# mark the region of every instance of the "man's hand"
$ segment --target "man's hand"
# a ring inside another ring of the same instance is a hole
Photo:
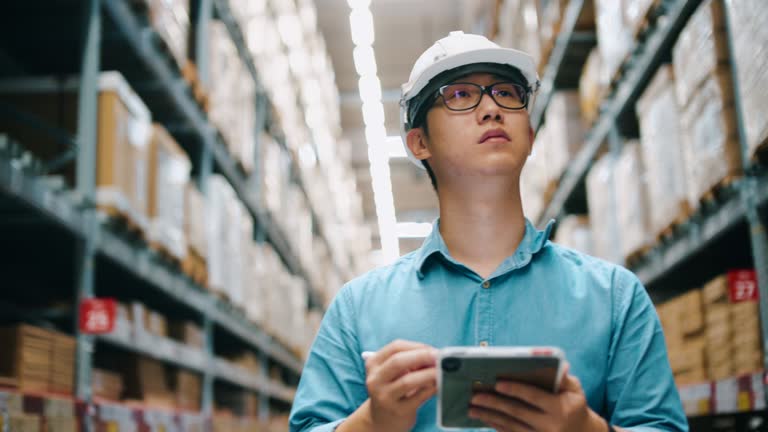
[[[498,383],[495,389],[497,394],[484,393],[475,395],[471,401],[470,416],[483,422],[500,432],[534,431],[539,432],[608,432],[607,424],[593,411],[587,405],[585,395],[578,379],[568,373],[567,366],[559,394],[553,394],[529,385],[507,381]]]
[[[436,362],[437,350],[425,344],[406,341],[396,341],[387,345],[366,361],[367,383],[369,398],[358,410],[339,426],[338,431],[343,431],[404,432],[410,431],[416,422],[418,408],[436,393]]]

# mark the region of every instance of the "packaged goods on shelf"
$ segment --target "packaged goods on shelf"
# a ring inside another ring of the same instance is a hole
[[[209,202],[207,218],[209,283],[212,290],[223,295],[227,294],[230,284],[232,267],[229,254],[232,248],[229,242],[232,237],[229,232],[240,228],[231,224],[233,218],[237,216],[239,202],[232,186],[221,175],[213,175],[208,179],[209,197]]]
[[[8,422],[8,430],[16,432],[42,432],[42,419],[39,415],[20,413],[14,413],[9,415]],[[0,416],[0,426],[4,426],[3,423],[5,420],[4,416]]]
[[[259,156],[260,165],[258,170],[260,183],[259,191],[260,195],[260,200],[269,211],[274,215],[282,214],[284,199],[286,195],[289,182],[288,174],[290,173],[290,160],[288,156],[274,139],[266,133],[262,133],[260,140],[260,158]]]
[[[601,84],[608,88],[634,46],[634,34],[624,15],[623,1],[609,0],[594,0],[597,32],[597,47],[600,52],[602,70],[601,75]]]
[[[208,203],[207,198],[191,183],[187,183],[185,190],[184,236],[187,241],[187,252],[186,257],[182,264],[183,271],[188,275],[190,275],[195,282],[203,286],[208,286],[208,248],[206,227],[207,223],[206,219],[208,211]]]
[[[568,215],[559,221],[554,241],[562,246],[574,249],[580,252],[588,254],[592,254],[592,236],[590,222],[588,216],[584,215]]]
[[[768,139],[768,118],[765,114],[765,108],[768,104],[768,56],[765,51],[768,46],[768,34],[765,23],[768,19],[768,9],[761,0],[744,0],[736,2],[732,1],[726,2],[726,6],[729,10],[729,16],[732,20],[729,27],[732,35],[733,47],[732,55],[735,63],[739,88],[740,100],[746,138],[749,154],[753,157],[760,147],[764,148]]]
[[[671,366],[678,385],[690,384],[707,380],[707,339],[705,333],[705,324],[702,303],[702,290],[694,289],[685,294],[658,306],[658,314],[663,327]]]
[[[269,276],[267,272],[266,264],[263,257],[263,248],[271,246],[263,244],[250,243],[246,248],[246,255],[248,262],[246,272],[246,282],[244,285],[244,303],[245,313],[248,319],[257,324],[262,324],[265,318],[265,302],[264,291],[267,286],[267,280]]]
[[[540,11],[538,32],[534,30],[533,34],[539,34],[541,38],[542,54],[542,60],[540,64],[540,73],[542,73],[558,37],[563,30],[565,16],[569,3],[567,0],[549,0]],[[594,30],[595,26],[595,19],[594,4],[592,0],[583,1],[582,9],[574,28],[575,31],[585,31]]]
[[[651,243],[648,226],[648,209],[649,205],[646,194],[646,181],[645,169],[642,162],[639,141],[625,141],[615,167],[616,211],[619,229],[622,234],[621,239],[621,253],[625,259],[637,254],[649,247]]]
[[[202,349],[205,348],[205,336],[199,325],[189,321],[171,321],[168,325],[168,333],[170,337],[188,346]]]
[[[675,96],[673,70],[670,65],[663,65],[658,70],[636,105],[639,121],[642,157],[647,175],[648,202],[654,204],[648,206],[649,214],[649,226],[653,234],[659,234],[674,224],[683,222],[691,212],[687,189],[683,148],[681,144],[682,134],[680,122],[680,112]]]
[[[717,76],[724,77],[723,69],[727,70],[729,57],[724,13],[722,0],[708,0],[700,5],[681,32],[674,46],[672,55],[675,79],[675,86],[678,103],[683,107],[687,106],[699,87],[710,77]],[[723,98],[730,101],[732,97]],[[725,84],[724,89],[730,86]]]
[[[120,400],[124,388],[122,376],[118,373],[101,369],[93,368],[91,375],[91,385],[93,396],[97,398],[101,398],[114,401]]]
[[[683,132],[683,142],[689,201],[692,208],[698,208],[701,199],[721,184],[732,180],[742,174],[741,155],[733,102],[726,100],[720,86],[715,79],[710,78],[696,92],[682,114],[681,121]]]
[[[146,194],[147,160],[145,156],[151,133],[151,114],[142,101],[130,87],[119,72],[110,71],[99,74],[98,123],[95,176],[97,205],[111,215],[123,217],[141,230],[146,230]],[[79,78],[9,78],[0,80],[0,99],[23,114],[32,116],[49,126],[71,136],[77,133],[78,94]],[[49,162],[71,149],[68,144],[63,144],[50,134],[41,132],[37,124],[24,123],[5,117],[0,122],[0,131],[6,132],[39,159]],[[64,167],[59,173],[65,176],[71,186],[75,184],[75,162]]]
[[[585,132],[581,120],[578,100],[579,96],[578,91],[558,91],[553,94],[547,109],[546,120],[547,141],[546,150],[546,158],[551,178],[559,179],[566,168],[582,147]]]
[[[264,430],[262,425],[259,423],[258,419],[252,418],[243,418],[235,417],[230,414],[223,415],[218,413],[213,416],[212,425],[213,432],[250,432],[256,430]],[[287,430],[287,424],[285,430]]]
[[[173,379],[173,386],[175,390],[175,395],[176,407],[185,410],[196,411],[200,411],[200,404],[202,400],[202,386],[200,376],[194,373],[182,370],[178,370],[172,375]]]
[[[4,386],[16,388],[22,391],[35,391],[44,392],[49,390],[51,363],[53,350],[52,335],[49,331],[28,325],[17,325],[13,326],[0,328],[0,345],[4,347],[0,352],[0,381]]]
[[[167,45],[180,68],[184,68],[188,62],[187,57],[190,27],[190,11],[189,0],[145,0],[149,7],[149,21]]]
[[[210,38],[209,44],[210,78],[210,117],[212,122],[222,134],[230,151],[243,166],[246,172],[252,171],[255,145],[255,107],[256,103],[255,84],[252,77],[245,67],[224,23],[218,21],[214,21],[209,24]]]
[[[52,350],[51,354],[49,391],[60,394],[70,395],[74,393],[76,361],[76,340],[71,336],[57,332],[51,331]]]
[[[500,22],[504,22],[509,24],[500,26],[498,35],[495,41],[501,46],[514,48],[524,51],[532,56],[535,64],[543,66],[541,59],[541,39],[539,29],[539,23],[536,0],[522,0],[518,2],[503,2]]]
[[[141,401],[146,405],[161,408],[174,408],[174,395],[168,384],[168,377],[164,365],[156,360],[138,356],[116,356],[112,363],[121,373],[124,378],[125,392],[126,399]]]
[[[616,194],[614,189],[615,177],[615,158],[610,154],[605,154],[598,159],[587,174],[586,183],[590,222],[592,229],[592,243],[594,255],[612,262],[622,263],[621,250],[623,241],[616,216]]]
[[[607,83],[602,80],[602,67],[601,53],[598,48],[593,48],[588,56],[583,68],[579,81],[579,99],[580,111],[584,125],[590,127],[598,117],[599,112],[599,108],[607,88]]]
[[[163,337],[168,337],[168,326],[166,318],[158,312],[154,311],[150,311],[147,315],[147,330],[152,334]]]
[[[189,181],[191,164],[188,156],[163,126],[154,123],[151,142],[149,148],[149,162],[148,215],[150,219],[149,241],[179,260],[183,260],[187,253],[187,241],[184,230],[185,222],[185,203],[186,187]]]

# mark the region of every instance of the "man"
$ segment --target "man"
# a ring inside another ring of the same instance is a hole
[[[403,133],[410,159],[427,169],[438,193],[441,216],[421,248],[385,268],[375,270],[343,286],[327,312],[304,369],[291,414],[291,431],[436,431],[436,348],[447,346],[553,345],[563,348],[570,366],[556,395],[516,382],[499,383],[497,393],[474,396],[470,414],[498,431],[685,431],[687,426],[667,358],[663,334],[654,308],[639,280],[627,270],[548,242],[551,225],[539,232],[524,218],[519,189],[519,176],[532,147],[533,135],[528,113],[538,81],[532,59],[525,53],[501,48],[481,36],[453,32],[428,49],[416,62],[408,83],[403,86]],[[377,351],[365,363],[360,356],[363,351]]]

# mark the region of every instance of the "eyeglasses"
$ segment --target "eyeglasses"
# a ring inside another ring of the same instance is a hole
[[[483,94],[488,94],[500,107],[513,110],[519,110],[525,108],[528,103],[529,90],[520,84],[509,82],[499,82],[488,86],[484,86],[472,83],[454,83],[442,86],[438,89],[438,93],[443,99],[447,108],[453,111],[465,111],[473,109],[479,105],[482,99]]]

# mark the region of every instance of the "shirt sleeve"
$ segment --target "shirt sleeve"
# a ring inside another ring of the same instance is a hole
[[[634,275],[623,269],[617,272],[614,282],[612,319],[614,323],[609,352],[609,367],[606,379],[607,388],[606,397],[608,417],[612,424],[634,431],[688,431],[688,425],[670,367],[662,328],[654,307],[644,287]]]
[[[344,286],[325,314],[303,370],[290,415],[290,432],[323,432],[332,431],[363,403],[367,398],[367,390],[365,384],[365,371],[354,326],[355,317],[348,286]]]

